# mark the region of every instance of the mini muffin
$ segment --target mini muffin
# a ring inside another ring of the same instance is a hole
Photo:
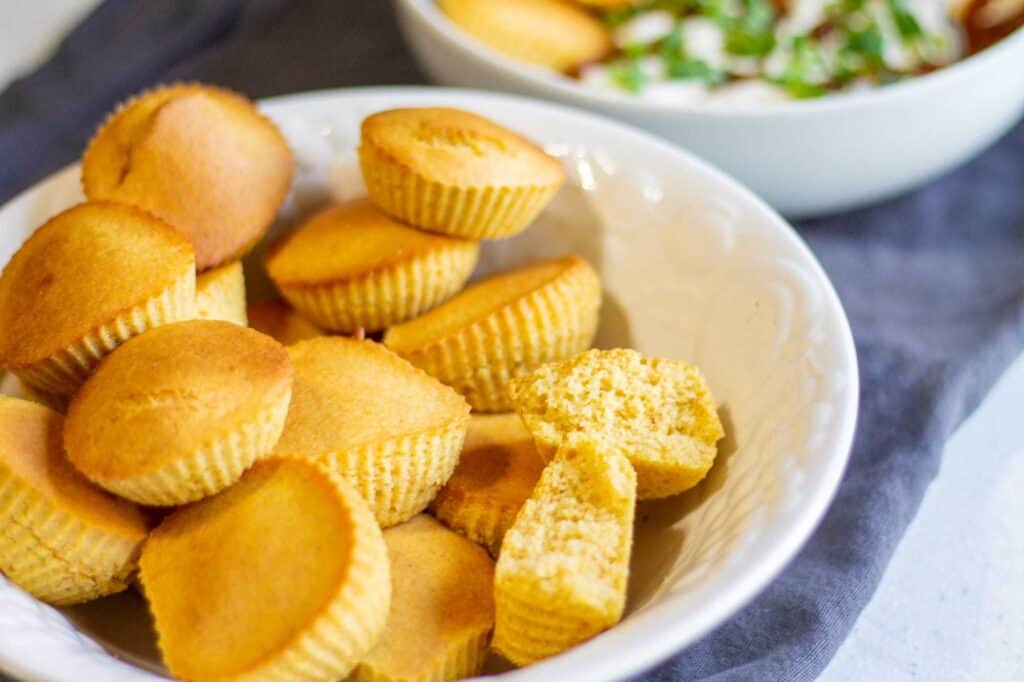
[[[637,472],[639,498],[644,499],[670,496],[691,488],[703,479],[713,464],[717,453],[717,442],[725,435],[712,396],[699,369],[686,363],[643,356],[634,350],[618,349],[605,351],[591,350],[568,361],[548,365],[512,383],[510,394],[516,409],[533,435],[542,456],[550,456],[556,447],[593,443],[603,452],[619,452],[628,457]]]
[[[282,431],[291,395],[292,369],[286,350],[274,340],[251,329],[221,321],[196,320],[159,327],[128,342],[110,354],[75,396],[69,408],[64,442],[71,462],[94,483],[123,497],[150,506],[179,505],[209,496],[236,482],[247,468],[271,451]]]
[[[208,680],[337,680],[345,677],[377,642],[387,619],[391,591],[387,553],[380,531],[361,497],[342,479],[310,461],[273,459],[258,462],[235,487],[173,513],[154,531],[141,557],[141,580],[151,608],[164,661],[173,677],[201,682]]]
[[[612,45],[609,31],[603,23],[583,8],[563,0],[439,0],[439,5],[452,21],[468,34],[495,50],[515,59],[561,72],[567,72],[580,65],[600,60],[611,51]]]
[[[275,451],[276,455],[308,458],[321,462],[347,479],[365,499],[383,528],[403,522],[424,509],[451,475],[458,460],[469,419],[469,407],[458,394],[375,342],[338,337],[324,337],[296,343],[288,349],[295,371],[293,398],[286,425]]]
[[[478,282],[450,300],[421,317],[388,330],[383,341],[391,349],[463,394],[476,411],[497,412],[511,410],[506,388],[511,379],[528,373],[544,363],[570,357],[590,347],[596,331],[601,300],[601,285],[595,270],[579,256],[541,262],[501,274]]]
[[[122,104],[107,120],[87,147],[82,160],[84,190],[89,199],[108,199],[135,205],[159,216],[187,236],[194,246],[198,269],[203,270],[235,260],[255,244],[271,224],[288,191],[294,163],[290,149],[278,129],[245,98],[228,90],[197,84],[178,84],[147,91]]]
[[[431,510],[446,525],[487,548],[493,556],[497,556],[504,536],[522,505],[532,492],[543,470],[544,462],[536,451],[532,436],[516,413],[493,415],[472,415],[459,463],[451,478],[432,503]]]
[[[476,265],[479,247],[475,242],[422,232],[399,223],[376,209],[366,200],[358,200],[325,209],[275,244],[267,260],[268,273],[286,299],[310,320],[324,329],[348,333],[360,328],[376,331],[417,316],[441,303],[462,288]]]
[[[537,487],[506,534],[496,568],[495,579],[496,623],[492,647],[517,665],[526,665],[574,647],[614,625],[621,618],[626,598],[636,496],[636,476],[628,461],[619,454],[606,455],[586,446],[577,450],[563,448],[545,469]]]
[[[577,4],[598,9],[615,9],[640,4],[641,0],[575,0]]]
[[[70,396],[103,356],[128,339],[158,325],[195,317],[195,259],[187,240],[163,222],[135,208],[106,202],[80,204],[52,218],[27,240],[4,269],[0,284],[0,363],[34,389],[57,396]]]
[[[480,116],[461,110],[442,108],[386,110],[366,118],[361,127],[360,161],[370,198],[382,210],[405,223],[427,230],[469,239],[488,239],[510,237],[524,230],[547,204],[564,181],[564,173],[559,162],[522,137]]]
[[[247,326],[245,282],[243,268],[241,262],[237,261],[199,274],[196,281],[197,315],[199,319],[223,320],[242,326]]]
[[[0,570],[14,582],[39,599],[55,605],[75,604],[122,591],[127,588],[148,530],[144,516],[139,509],[127,502],[115,499],[91,484],[67,462],[61,443],[64,420],[60,415],[40,405],[0,395]]]
[[[352,680],[370,682],[448,682],[478,675],[487,657],[489,637],[494,625],[493,579],[494,565],[483,549],[446,528],[429,516],[419,515],[404,523],[387,530],[383,533],[391,568],[392,592],[391,610],[384,632],[377,645],[355,669]]]
[[[312,323],[292,309],[287,303],[278,299],[269,299],[262,301],[251,303],[247,306],[247,315],[249,326],[277,340],[284,345],[290,345],[303,340],[323,336],[324,332]]]

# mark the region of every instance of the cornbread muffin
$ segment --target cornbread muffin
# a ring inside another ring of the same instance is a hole
[[[338,337],[324,337],[301,342],[287,348],[295,370],[293,398],[283,433],[275,449],[276,455],[307,458],[320,462],[349,480],[370,506],[382,528],[401,523],[424,509],[451,475],[457,463],[469,419],[469,407],[459,395],[377,343]]]
[[[492,648],[513,662],[522,666],[559,653],[604,631],[619,621],[625,605],[636,498],[636,476],[628,461],[618,453],[602,454],[587,445],[577,449],[561,449],[544,471],[537,486],[506,535],[496,567],[495,582],[496,623]]]
[[[128,342],[109,355],[75,395],[69,408],[64,443],[71,462],[93,482],[120,496],[150,506],[178,505],[207,497],[235,483],[246,469],[271,451],[282,432],[291,394],[292,370],[286,350],[274,340],[251,329],[222,321],[194,320],[157,328]]]
[[[104,123],[85,151],[82,161],[84,191],[89,199],[107,199],[135,205],[158,216],[185,234],[194,246],[198,269],[203,270],[235,260],[256,243],[272,222],[289,189],[294,163],[291,151],[276,126],[260,114],[248,99],[229,91],[201,84],[178,84],[149,90],[123,103]]]
[[[478,675],[487,657],[489,638],[494,625],[493,579],[495,566],[483,549],[446,528],[429,516],[420,515],[383,532],[391,567],[392,595],[391,610],[384,632],[377,645],[354,671],[352,680],[370,682],[448,682]]]
[[[208,270],[198,276],[196,281],[197,311],[197,318],[228,321],[241,326],[248,326],[246,307],[245,278],[241,262],[236,261],[212,270]]]
[[[549,456],[559,446],[575,447],[585,442],[593,443],[601,452],[618,452],[627,456],[637,473],[639,498],[644,499],[671,496],[695,486],[709,472],[717,453],[717,442],[725,435],[712,396],[699,369],[686,363],[643,356],[634,350],[618,349],[605,351],[591,350],[567,361],[542,367],[532,374],[512,382],[510,394],[516,409],[534,436],[541,454]]]
[[[92,202],[78,205],[50,219],[25,242],[4,269],[0,284],[0,363],[37,391],[63,397],[72,394],[102,357],[129,338],[162,324],[195,317],[195,259],[188,241],[163,222],[137,209],[107,202]]]
[[[421,232],[397,222],[377,209],[366,199],[328,207],[275,244],[267,260],[268,273],[286,299],[310,320],[324,329],[349,333],[359,328],[376,331],[417,316],[441,303],[462,288],[476,265],[479,247],[475,242]]]
[[[596,332],[601,301],[601,286],[597,272],[578,255],[565,258],[541,262],[482,280],[420,318],[391,328],[384,336],[384,343],[391,349],[463,394],[475,410],[486,412],[509,411],[511,407],[506,387],[511,379],[528,373],[544,363],[570,357],[590,347]]]
[[[151,609],[164,661],[173,677],[198,682],[209,680],[337,680],[344,677],[378,641],[387,617],[391,591],[387,553],[380,531],[362,499],[344,480],[309,461],[271,459],[258,462],[236,485],[215,496],[175,512],[154,531],[141,556],[141,578]]]
[[[87,481],[66,461],[61,442],[64,420],[59,414],[37,404],[0,395],[0,570],[14,582],[39,599],[57,605],[70,605],[122,591],[127,588],[148,530],[143,513],[131,504],[111,497]]]
[[[514,59],[566,73],[579,65],[600,60],[611,51],[612,45],[609,31],[602,22],[584,9],[565,0],[438,0],[439,5],[452,21],[468,34],[490,47]]]
[[[359,152],[362,171],[371,200],[382,210],[401,221],[419,228],[466,239],[489,239],[509,237],[523,231],[551,199],[565,179],[561,164],[535,145],[516,134],[476,114],[447,108],[385,110],[363,120]]]
[[[290,345],[303,340],[323,336],[324,332],[295,311],[284,301],[277,299],[270,299],[249,304],[247,308],[247,314],[249,326],[275,339],[285,345]]]
[[[633,5],[638,5],[643,0],[574,0],[579,4],[584,6],[602,10],[607,9],[613,9],[625,7]]]
[[[431,505],[432,512],[446,525],[487,548],[492,556],[497,556],[505,533],[512,524],[520,508],[533,491],[544,467],[544,461],[537,453],[532,436],[516,413],[491,415],[472,415],[459,463],[452,476]]]

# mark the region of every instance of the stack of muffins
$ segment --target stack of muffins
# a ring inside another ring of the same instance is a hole
[[[694,367],[624,351],[588,351],[597,327],[602,289],[595,269],[578,255],[540,262],[467,285],[483,240],[507,238],[525,230],[565,181],[560,164],[520,136],[469,112],[440,108],[385,111],[363,121],[360,160],[370,198],[327,207],[271,246],[265,267],[285,299],[247,303],[241,257],[264,236],[289,190],[294,158],[279,131],[242,96],[191,83],[156,89],[124,103],[100,129],[82,159],[87,201],[47,221],[14,256],[0,277],[0,365],[20,377],[32,402],[0,396],[0,571],[36,597],[56,605],[76,604],[140,585],[153,616],[163,657],[170,674],[185,679],[450,680],[480,674],[490,648],[521,665],[558,653],[612,626],[623,614],[636,499],[676,494],[695,485],[711,467],[722,431],[704,380]]]

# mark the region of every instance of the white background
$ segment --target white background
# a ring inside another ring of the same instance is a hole
[[[900,681],[999,681],[1024,680],[1024,409],[1024,358],[1010,370],[979,411],[961,428],[947,446],[941,473],[929,491],[919,513],[900,546],[877,593],[822,678],[822,682]],[[0,1],[0,87],[47,55],[63,32],[72,26],[95,4],[95,0]]]

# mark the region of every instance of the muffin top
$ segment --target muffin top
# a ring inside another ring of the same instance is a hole
[[[592,267],[583,259],[578,256],[569,256],[564,258],[539,262],[479,281],[451,299],[418,318],[390,328],[385,335],[383,343],[400,354],[439,342],[480,321],[496,311],[563,277],[583,274],[596,280]]]
[[[311,462],[293,459],[273,459],[257,462],[234,487],[172,514],[152,534],[141,556],[141,578],[151,605],[165,662],[174,676],[183,679],[226,679],[261,668],[296,643],[344,594],[353,600],[370,599],[386,611],[387,600],[376,594],[360,594],[367,569],[387,575],[388,567],[380,532],[363,501],[344,481]]]
[[[294,162],[291,151],[280,132],[244,97],[222,89],[200,85],[185,84],[158,88],[127,101],[110,117],[90,143],[83,157],[83,185],[88,198],[121,201],[142,207],[160,217],[187,236],[195,248],[197,266],[201,270],[233,260],[253,245],[270,225],[289,188]]]
[[[316,215],[274,245],[267,260],[268,273],[275,282],[291,285],[313,284],[350,279],[370,272],[384,270],[407,262],[432,251],[443,250],[457,250],[475,253],[478,249],[477,243],[429,233],[414,229],[394,220],[374,207],[368,200],[361,199],[327,208]]]
[[[391,565],[392,591],[391,616],[377,645],[361,663],[362,671],[376,673],[382,679],[400,680],[435,679],[430,673],[450,663],[479,637],[492,629],[494,621],[493,562],[481,547],[445,527],[427,514],[421,514],[400,525],[387,529],[383,535]]]
[[[10,476],[19,488],[26,489],[41,497],[51,506],[72,515],[80,521],[103,531],[140,541],[145,537],[148,531],[146,520],[141,511],[132,504],[109,495],[92,484],[71,466],[64,453],[62,442],[64,420],[62,416],[46,407],[34,403],[5,396],[0,397],[0,478]]]
[[[524,187],[560,185],[564,179],[564,173],[559,162],[533,143],[485,118],[466,111],[448,108],[408,108],[389,110],[369,116],[362,123],[362,143],[412,172],[434,182],[461,187],[489,186],[508,187]]]
[[[446,499],[486,502],[497,506],[510,508],[513,514],[529,496],[536,484],[545,463],[536,450],[532,436],[516,413],[472,416],[458,466],[439,496],[437,504]]]
[[[130,309],[160,295],[184,277],[194,276],[194,256],[188,241],[162,221],[138,209],[108,202],[89,202],[74,207],[54,217],[37,230],[23,245],[6,266],[0,280],[0,364],[12,369],[32,365],[75,343],[99,326],[110,322]]]
[[[329,453],[447,427],[456,421],[468,418],[469,407],[460,395],[377,343],[340,337],[324,337],[300,342],[287,349],[296,372],[292,400],[284,431],[275,450],[275,454],[317,458]]]
[[[68,411],[64,444],[73,463],[87,475],[116,480],[152,472],[251,422],[289,393],[293,374],[286,350],[273,339],[253,330],[223,321],[194,320],[158,327],[131,339],[107,356],[74,397]]]
[[[613,49],[611,34],[605,24],[582,7],[565,0],[439,0],[439,5],[451,20],[464,31],[491,48],[517,60],[564,72],[586,63],[600,60]]]
[[[275,339],[286,346],[304,340],[324,336],[324,332],[294,310],[285,302],[279,299],[269,299],[250,303],[247,307],[247,314],[249,326]]]

